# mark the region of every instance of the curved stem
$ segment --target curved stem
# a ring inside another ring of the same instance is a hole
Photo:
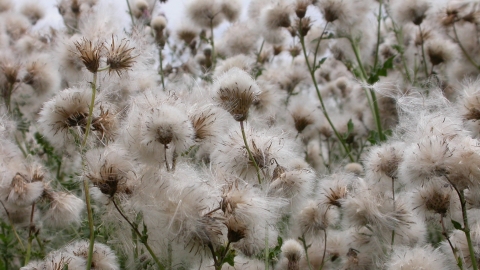
[[[303,233],[302,237],[297,238],[302,242],[303,247],[305,251],[305,254],[307,263],[309,270],[312,270],[312,268],[309,258],[308,251],[308,247],[306,243],[305,236]]]
[[[141,234],[138,230],[136,226],[131,223],[129,219],[128,219],[117,205],[115,197],[112,197],[112,201],[116,209],[119,213],[127,222],[135,233],[136,233],[139,238],[141,243],[145,246],[147,250],[152,257],[156,263],[158,267],[158,269],[163,270],[165,269],[165,267],[160,261],[151,248],[148,243],[146,237]]]
[[[130,4],[128,0],[126,0],[127,6],[129,11],[130,19],[131,17],[132,29],[134,25],[134,23],[133,14],[131,9]]]
[[[249,155],[249,159],[251,160],[254,165],[255,169],[256,167],[257,176],[259,184],[261,184],[262,183],[259,166],[258,165],[252,154],[248,145],[248,144],[245,132],[244,127],[243,121],[240,121],[240,125],[243,139],[244,141],[245,147]]]
[[[418,25],[420,33],[421,42],[422,58],[423,58],[424,70],[426,78],[429,78],[428,71],[426,60],[424,45],[424,37],[423,32],[421,26],[422,25]]]
[[[91,268],[92,263],[94,246],[95,236],[95,230],[94,226],[93,213],[91,205],[89,190],[89,183],[87,178],[85,177],[83,183],[85,195],[86,205],[88,218],[89,228],[89,243],[88,254],[87,259],[86,270],[90,270]]]
[[[314,58],[313,62],[314,66],[316,63],[318,51],[320,47],[320,43],[327,28],[329,24],[329,22],[327,22],[324,27],[318,40],[316,46],[314,54]]]
[[[453,187],[459,197],[461,205],[463,220],[464,225],[462,229],[461,229],[465,234],[467,240],[472,267],[474,270],[478,270],[477,262],[470,233],[470,227],[469,227],[467,211],[466,206],[466,201],[463,190],[459,190],[450,180],[447,175],[443,175]]]
[[[212,53],[211,51],[212,57],[212,66],[211,70],[214,70],[216,65],[216,60],[214,39],[213,22],[213,17],[210,21],[210,41],[212,48]]]
[[[82,150],[83,152],[88,138],[88,137],[91,127],[92,120],[93,116],[93,110],[95,101],[96,91],[97,72],[96,72],[94,73],[93,74],[93,81],[91,84],[92,91],[91,102],[89,108],[89,112],[86,126],[85,131],[84,138],[82,144]]]
[[[163,46],[158,46],[159,52],[159,73],[161,77],[161,81],[163,90],[165,91],[164,75],[163,68],[163,57],[162,52]]]
[[[33,220],[35,208],[35,203],[33,203],[31,208],[30,219],[28,235],[28,240],[26,253],[25,262],[24,264],[26,265],[29,263],[31,255],[32,242],[33,238],[32,234],[33,226]]]
[[[308,69],[319,100],[321,104],[321,108],[322,112],[333,131],[335,135],[340,142],[348,157],[351,162],[354,162],[354,159],[349,149],[346,145],[344,140],[340,135],[333,124],[331,120],[327,111],[316,80],[314,72],[315,72],[310,63],[307,56],[304,38],[304,36],[300,34],[300,30],[299,32],[299,37],[302,48],[302,49],[307,66]],[[323,37],[324,31],[322,34],[319,39],[320,41]]]
[[[463,266],[461,258],[460,259],[456,251],[447,234],[447,232],[444,223],[443,215],[441,215],[440,221],[442,229],[442,234],[449,244],[450,247],[457,262],[457,264],[461,270],[463,270]]]
[[[15,236],[20,245],[23,251],[24,249],[25,251],[25,245],[24,247],[23,242],[18,234],[11,217],[9,212],[2,201],[0,199],[0,204],[1,204],[6,214]]]
[[[386,138],[382,130],[382,128],[379,109],[376,94],[372,89],[369,90],[365,89],[366,94],[367,98],[369,101],[373,116],[374,116],[376,126],[380,141],[382,141],[386,140]],[[355,42],[349,37],[348,40],[350,41],[352,49],[353,50],[359,67],[361,72],[361,78],[363,82],[367,82],[367,77],[368,77],[361,60],[359,51]]]
[[[260,57],[264,46],[265,40],[263,40],[260,47],[259,51],[257,55],[257,63],[261,62],[260,61]]]
[[[382,8],[383,0],[379,0],[379,6],[377,18],[377,25],[378,23],[377,32],[377,40],[375,52],[375,57],[374,61],[373,70],[377,70],[376,69],[378,63],[379,49],[381,33],[381,24]]]
[[[475,63],[475,62],[468,53],[462,44],[458,36],[458,34],[456,28],[455,23],[453,23],[453,29],[456,41],[462,51],[464,55],[470,63],[478,69],[480,69],[480,66]]]
[[[326,251],[327,247],[327,233],[325,228],[324,233],[324,247],[321,263],[320,270],[322,270],[324,266],[325,262]]]

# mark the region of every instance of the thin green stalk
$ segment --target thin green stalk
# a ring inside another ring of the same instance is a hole
[[[257,176],[259,184],[263,183],[262,182],[260,173],[260,169],[249,148],[245,132],[244,127],[243,121],[240,121],[240,125],[243,139],[244,141],[245,147],[249,155],[250,160],[251,160],[255,167],[256,168]]]
[[[128,0],[126,0],[127,6],[129,11],[130,19],[131,17],[132,29],[134,25],[134,23],[133,14]]]
[[[0,203],[4,209],[5,212],[9,221],[10,225],[12,228],[14,234],[22,249],[23,250],[25,250],[25,245],[24,247],[23,242],[18,234],[16,229],[15,228],[14,224],[12,220],[9,212],[1,200],[0,199]]]
[[[324,27],[321,33],[321,35],[318,40],[316,46],[314,54],[314,58],[313,63],[315,67],[316,64],[318,51],[320,47],[320,43],[327,28],[329,24],[329,22],[327,22]]]
[[[379,109],[377,100],[375,92],[371,89],[369,90],[365,89],[366,94],[368,99],[370,93],[371,99],[369,101],[372,112],[374,116],[375,122],[380,140],[381,141],[385,141],[386,139],[385,135],[383,134],[381,122]],[[361,78],[363,82],[367,82],[367,75],[362,63],[360,56],[359,51],[355,42],[350,38],[347,39],[351,42],[351,46],[354,52],[357,62],[361,71]]]
[[[326,253],[327,245],[327,233],[325,228],[324,231],[324,248],[321,262],[320,269],[321,270],[323,269],[325,262]]]
[[[162,87],[165,92],[164,74],[163,69],[163,63],[162,48],[164,47],[159,45],[158,47],[159,51],[159,71],[161,78]]]
[[[395,194],[395,187],[394,189],[395,178],[393,177],[391,177],[392,191],[393,209],[394,213],[396,211],[396,207]],[[394,242],[395,238],[395,229],[392,230],[391,241],[391,248],[393,249]]]
[[[455,258],[455,261],[457,261],[457,264],[460,269],[463,270],[463,264],[461,259],[458,255],[456,250],[450,240],[447,234],[447,232],[444,223],[443,215],[440,216],[440,221],[442,228],[442,234],[449,244]]]
[[[150,254],[157,265],[159,270],[165,270],[165,267],[160,261],[153,251],[148,243],[147,238],[142,235],[138,230],[136,226],[134,226],[117,205],[115,197],[112,197],[112,201],[116,209],[119,213],[127,222],[131,227],[134,232],[136,233],[139,238],[141,243],[144,244],[144,245],[149,253]]]
[[[88,252],[86,269],[90,270],[93,257],[94,244],[95,236],[95,232],[93,216],[89,190],[89,182],[86,177],[83,182],[88,219],[90,236],[89,237],[89,247]],[[91,102],[89,108],[89,112],[87,120],[87,124],[85,129],[85,133],[81,148],[82,154],[86,150],[85,148],[89,133],[90,132],[93,115],[93,111],[95,100],[96,91],[97,71],[93,75],[93,80],[91,84],[92,90]]]
[[[265,40],[263,40],[260,47],[259,51],[257,55],[257,63],[261,62],[260,61],[260,56],[262,52],[264,46]]]
[[[420,33],[421,41],[422,59],[423,57],[424,70],[426,78],[429,78],[428,71],[426,60],[424,45],[424,41],[423,32],[421,26],[422,25],[418,25]]]
[[[264,268],[265,270],[269,270],[269,246],[268,229],[268,224],[266,224],[265,227],[265,243],[264,256],[265,260],[264,258]]]
[[[94,226],[93,213],[90,199],[89,186],[89,180],[85,177],[83,184],[84,188],[85,196],[87,211],[89,227],[89,246],[87,259],[86,270],[90,270],[91,268],[92,261],[93,257],[94,244],[95,238],[95,230]]]
[[[38,234],[37,232],[34,236],[35,239],[37,243],[38,244],[42,255],[44,256],[45,254],[44,246],[38,236]]]
[[[307,246],[305,238],[305,235],[301,235],[303,236],[298,238],[302,243],[303,247],[305,251],[305,254],[307,263],[309,270],[312,270],[312,267],[309,259],[308,250],[309,247]]]
[[[462,214],[463,216],[464,226],[463,230],[466,236],[467,241],[469,249],[470,259],[471,259],[472,267],[474,270],[478,270],[477,261],[474,250],[469,227],[467,211],[466,206],[466,200],[464,196],[464,192],[463,190],[459,192],[459,194],[461,202]]]
[[[378,23],[377,32],[377,41],[376,45],[374,63],[373,70],[377,70],[376,69],[378,62],[379,50],[381,34],[381,22],[382,8],[383,0],[379,0],[379,6],[377,18],[377,25]]]
[[[4,96],[5,100],[5,103],[8,113],[11,113],[11,97],[13,90],[14,84],[12,84],[14,83],[10,84],[5,97]]]
[[[468,53],[462,44],[458,36],[458,34],[456,28],[455,23],[453,23],[453,29],[457,43],[461,49],[464,55],[470,63],[478,69],[480,69],[480,66],[475,63],[475,62]]]
[[[95,101],[96,91],[97,72],[96,72],[94,73],[93,74],[93,81],[91,84],[92,91],[91,102],[89,108],[89,112],[86,125],[84,138],[82,143],[82,147],[81,148],[83,152],[88,138],[88,137],[91,127],[92,120],[93,116],[93,110]]]
[[[322,97],[314,74],[315,70],[311,67],[306,51],[305,43],[303,35],[299,34],[300,44],[301,42],[302,49],[307,66],[308,69],[314,86],[316,90],[317,96],[321,104],[321,108],[322,112],[337,138],[340,142],[344,149],[350,161],[353,162],[354,160],[352,155],[345,143],[343,139],[338,132],[332,122],[327,111]],[[323,37],[324,31],[322,34],[319,39],[320,41]]]
[[[31,208],[30,219],[28,235],[27,249],[26,252],[25,261],[24,265],[26,265],[29,263],[31,255],[32,242],[33,238],[32,234],[33,226],[33,219],[35,208],[35,203],[33,203]]]
[[[213,22],[213,17],[210,21],[210,41],[212,48],[212,53],[211,51],[212,59],[212,66],[211,70],[215,70],[216,60],[214,39]]]
[[[446,175],[444,175],[448,182],[452,185],[456,192],[459,197],[461,205],[463,220],[464,225],[461,229],[465,234],[467,241],[469,249],[469,253],[472,265],[473,270],[478,270],[477,262],[477,258],[476,258],[470,233],[470,227],[469,227],[467,211],[466,204],[467,203],[464,195],[464,191],[463,190],[459,190],[450,180]]]

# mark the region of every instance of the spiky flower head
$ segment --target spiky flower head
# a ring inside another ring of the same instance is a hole
[[[132,55],[132,51],[136,48],[132,47],[129,47],[129,41],[122,39],[120,43],[116,47],[115,40],[112,35],[112,41],[107,53],[106,58],[107,58],[106,62],[109,67],[109,73],[114,71],[120,76],[123,71],[131,68],[135,62],[134,59],[137,57]]]
[[[82,61],[85,66],[90,72],[95,73],[98,71],[100,63],[100,59],[102,55],[102,51],[103,45],[102,43],[94,42],[86,38],[84,38],[80,41],[73,42],[77,50],[77,55]]]
[[[234,67],[218,78],[215,88],[217,93],[217,98],[220,105],[231,114],[236,121],[246,121],[250,107],[257,97],[260,92],[259,88],[255,82],[248,73],[238,68]]]

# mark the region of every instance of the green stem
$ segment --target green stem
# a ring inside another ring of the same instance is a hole
[[[303,247],[305,251],[305,254],[307,263],[309,270],[312,270],[312,268],[309,258],[308,251],[308,247],[306,243],[305,237],[303,234],[302,237],[297,238],[302,242]]]
[[[214,70],[216,65],[216,60],[214,39],[213,22],[213,17],[210,21],[210,43],[212,47],[212,53],[211,51],[212,59],[212,66],[211,70]]]
[[[82,147],[81,148],[83,152],[85,149],[85,147],[88,137],[91,127],[92,120],[93,116],[93,111],[95,102],[96,90],[97,72],[96,72],[94,73],[93,74],[93,81],[91,84],[92,91],[91,102],[89,108],[89,112],[86,125],[84,138],[82,143]]]
[[[134,23],[133,14],[128,0],[126,0],[127,6],[129,11],[130,19],[131,17],[132,29],[134,25]]]
[[[259,51],[257,55],[257,63],[261,62],[260,61],[260,57],[264,46],[265,40],[263,40],[260,47]]]
[[[257,176],[259,184],[263,183],[262,182],[260,173],[260,169],[256,161],[253,156],[249,147],[248,144],[245,132],[244,127],[243,121],[240,121],[240,125],[243,139],[244,141],[245,147],[249,155],[249,157],[252,162],[253,163],[257,173]]]
[[[395,178],[393,177],[391,177],[391,181],[392,187],[391,185],[392,190],[392,194],[393,208],[393,212],[397,211],[396,210],[395,192],[395,186],[394,188]],[[395,238],[395,229],[392,230],[391,241],[391,247],[393,251],[393,247]]]
[[[464,55],[470,63],[478,69],[480,69],[480,66],[475,63],[475,62],[468,53],[462,44],[458,36],[458,34],[456,28],[455,23],[453,23],[453,29],[454,33],[457,43],[461,49]]]
[[[320,43],[326,30],[329,23],[330,22],[327,22],[324,27],[318,40],[316,46],[315,50],[314,55],[313,65],[315,66],[316,64],[318,51],[320,47]]]
[[[25,261],[24,265],[26,265],[29,263],[31,255],[32,242],[33,238],[32,234],[33,226],[33,220],[35,208],[35,203],[33,203],[31,208],[30,219],[28,235],[28,238],[27,247]]]
[[[15,236],[19,243],[23,251],[24,249],[25,251],[25,245],[24,247],[23,242],[18,234],[16,229],[15,228],[14,224],[12,220],[9,212],[1,200],[0,199],[0,204],[1,204],[6,214]]]
[[[385,141],[386,139],[385,135],[383,134],[381,122],[380,115],[376,94],[372,89],[369,90],[365,89],[366,95],[370,105],[375,121],[376,126],[380,141]],[[361,72],[361,78],[363,82],[367,82],[367,74],[363,66],[358,48],[355,42],[349,37],[348,40],[350,41],[352,49],[353,49],[357,62]]]
[[[424,45],[424,41],[423,32],[421,26],[422,25],[418,25],[420,33],[421,42],[422,58],[423,58],[424,70],[426,78],[427,80],[429,76],[428,74],[428,70],[426,60]]]
[[[87,210],[88,221],[89,225],[89,243],[88,254],[87,259],[86,270],[90,270],[92,265],[93,254],[95,237],[95,230],[94,226],[93,213],[90,198],[89,187],[89,183],[87,178],[85,177],[83,181],[84,190],[85,194],[85,198]]]
[[[265,270],[269,270],[269,251],[270,253],[269,246],[268,229],[268,224],[266,224],[265,227],[265,242],[264,257],[265,259],[264,264],[264,268]]]
[[[443,215],[439,216],[441,217],[440,221],[442,228],[442,234],[449,244],[450,247],[457,262],[458,267],[462,270],[464,269],[463,266],[462,260],[461,259],[458,255],[456,251],[447,234],[447,232],[444,223]]]
[[[379,6],[377,18],[377,25],[378,23],[377,32],[377,40],[375,52],[375,56],[373,70],[376,70],[378,62],[379,50],[381,34],[381,24],[382,8],[383,0],[379,0]]]
[[[165,267],[160,261],[153,251],[148,243],[148,241],[138,230],[136,226],[134,226],[117,205],[115,197],[112,197],[112,201],[116,209],[119,213],[127,222],[135,233],[136,233],[139,238],[141,243],[145,246],[147,250],[157,264],[159,270],[165,270]]]
[[[322,270],[324,266],[325,262],[326,251],[327,247],[327,233],[325,228],[324,231],[324,248],[323,252],[322,259],[320,267],[320,270]]]
[[[462,214],[463,216],[464,226],[463,230],[466,236],[467,241],[469,249],[470,259],[471,259],[472,267],[474,270],[478,270],[477,261],[474,250],[469,227],[468,218],[466,207],[466,200],[464,196],[464,192],[463,190],[459,192],[459,194],[461,202]]]
[[[159,45],[158,47],[159,51],[159,71],[161,78],[162,87],[165,92],[164,74],[163,69],[163,63],[162,48],[164,47]]]
[[[314,86],[316,90],[317,96],[321,104],[321,108],[322,112],[337,138],[340,142],[344,149],[350,161],[353,162],[354,160],[352,155],[345,143],[344,139],[342,138],[336,129],[331,120],[327,111],[322,97],[314,74],[315,70],[311,67],[306,51],[304,36],[300,34],[300,30],[299,33],[299,37],[302,48],[302,49],[307,66],[308,69]],[[320,35],[319,41],[323,38],[324,32],[322,32],[321,37]]]
[[[467,240],[469,251],[470,258],[472,265],[473,270],[478,270],[477,261],[474,250],[470,232],[470,227],[469,227],[467,211],[466,204],[467,203],[464,195],[464,191],[463,190],[459,190],[450,180],[446,175],[444,175],[448,182],[452,185],[456,192],[459,197],[461,205],[463,220],[464,225],[462,229],[461,229],[465,234]]]

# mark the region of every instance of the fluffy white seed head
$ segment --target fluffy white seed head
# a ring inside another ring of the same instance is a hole
[[[191,0],[187,5],[186,10],[189,17],[193,22],[203,28],[209,29],[211,27],[215,27],[222,23],[225,17],[222,12],[222,3],[218,0]]]
[[[53,227],[64,227],[80,223],[82,211],[84,210],[85,203],[81,199],[70,193],[62,192],[49,191],[46,196],[50,203],[49,207],[44,217],[44,222]]]
[[[446,259],[447,255],[434,248],[430,246],[416,247],[413,248],[408,246],[398,246],[394,248],[390,258],[385,265],[386,269],[390,270],[413,269],[436,269],[443,270],[450,269],[446,263]],[[448,256],[452,256],[449,252]]]
[[[229,69],[229,70],[218,78],[214,86],[214,90],[217,94],[216,98],[218,103],[233,116],[236,121],[246,121],[250,107],[260,93],[260,89],[252,77],[246,72],[236,67]]]

